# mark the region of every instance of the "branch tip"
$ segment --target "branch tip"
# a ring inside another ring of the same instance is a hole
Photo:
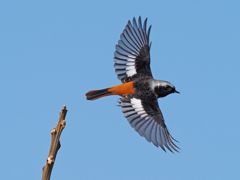
[[[63,129],[65,128],[66,124],[65,118],[68,110],[67,111],[66,106],[65,104],[62,108],[62,110],[60,113],[59,119],[56,127],[52,127],[54,128],[50,131],[51,135],[51,143],[48,157],[45,164],[44,164],[42,176],[42,180],[50,180],[50,178],[55,161],[56,156],[59,149],[60,149],[61,145],[59,140]]]
[[[62,110],[62,111],[66,109],[66,105],[63,105]]]

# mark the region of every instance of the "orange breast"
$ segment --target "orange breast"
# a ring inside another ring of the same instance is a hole
[[[125,83],[124,83],[113,87],[108,89],[109,92],[112,92],[112,94],[121,95],[119,96],[124,96],[130,94],[134,94],[135,92],[135,88],[133,86],[133,81]]]

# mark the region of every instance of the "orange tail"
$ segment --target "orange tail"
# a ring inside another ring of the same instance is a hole
[[[94,100],[102,97],[107,96],[112,94],[113,93],[108,91],[109,88],[105,88],[107,89],[95,90],[93,90],[86,93],[86,99],[89,100]]]
[[[99,90],[95,90],[87,92],[86,95],[86,99],[89,100],[93,100],[103,97],[111,95],[117,95],[124,96],[129,94],[133,94],[135,92],[135,88],[133,86],[133,82],[127,82],[129,83],[120,84],[120,85],[109,88]]]

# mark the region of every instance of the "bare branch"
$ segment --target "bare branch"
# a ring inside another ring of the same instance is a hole
[[[61,146],[59,139],[63,129],[65,128],[66,124],[65,118],[68,110],[67,111],[65,104],[62,108],[62,110],[60,113],[59,119],[58,123],[56,127],[53,127],[53,130],[51,130],[51,143],[49,153],[47,160],[47,161],[43,167],[43,169],[42,180],[50,180],[50,178],[53,167],[56,157],[57,153]]]

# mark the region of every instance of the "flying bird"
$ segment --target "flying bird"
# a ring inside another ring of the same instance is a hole
[[[132,23],[129,20],[121,35],[117,45],[115,46],[116,50],[114,53],[114,66],[118,79],[123,83],[119,85],[99,90],[93,90],[86,93],[86,100],[95,100],[99,98],[111,95],[117,95],[121,96],[120,103],[119,101],[123,114],[130,124],[140,135],[145,137],[147,141],[152,142],[155,146],[160,147],[166,152],[165,148],[172,152],[177,151],[177,153],[179,148],[175,145],[174,141],[178,142],[172,137],[167,128],[161,111],[159,107],[157,99],[164,97],[172,93],[179,93],[175,88],[175,86],[169,82],[161,80],[154,79],[150,68],[150,52],[151,44],[149,41],[151,27],[150,25],[147,31],[147,17],[142,25],[141,18],[140,16],[137,23],[134,17]]]

